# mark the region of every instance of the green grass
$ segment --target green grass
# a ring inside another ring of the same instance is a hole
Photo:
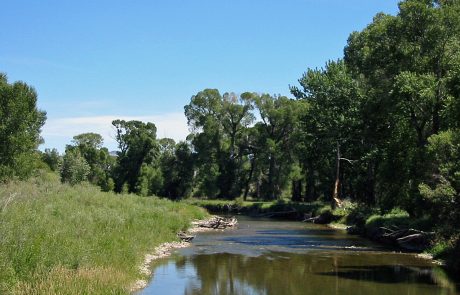
[[[147,253],[163,242],[176,240],[176,232],[188,227],[192,219],[203,218],[207,215],[202,209],[191,205],[153,198],[145,198],[132,195],[122,195],[100,192],[98,188],[88,185],[70,186],[62,184],[53,175],[47,175],[46,179],[38,178],[25,182],[15,182],[0,185],[0,294],[128,294],[132,284],[141,277],[138,268]]]

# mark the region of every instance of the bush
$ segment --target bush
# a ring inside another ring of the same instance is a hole
[[[400,227],[409,227],[411,223],[409,215],[406,211],[398,208],[394,208],[389,213],[382,215],[373,214],[366,220],[365,225],[366,229],[370,229],[382,227],[389,227],[393,226]]]

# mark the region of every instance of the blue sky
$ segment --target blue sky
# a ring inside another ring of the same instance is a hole
[[[192,95],[205,88],[216,88],[223,92],[238,92],[250,91],[289,95],[288,85],[294,85],[307,68],[322,67],[327,60],[341,58],[349,33],[363,29],[378,12],[397,14],[397,1],[391,0],[192,0],[132,1],[103,0],[97,1],[34,1],[2,0],[0,15],[0,71],[7,74],[10,82],[22,80],[35,87],[39,95],[39,107],[47,111],[48,119],[42,133],[46,143],[40,147],[56,147],[62,152],[73,136],[83,132],[97,132],[104,136],[106,144],[111,150],[116,148],[110,123],[115,118],[136,119],[154,122],[158,128],[158,136],[183,139],[187,133],[186,121],[183,115],[183,106],[188,103]]]

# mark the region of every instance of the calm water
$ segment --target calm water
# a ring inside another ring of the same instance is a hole
[[[221,232],[200,233],[194,240],[192,247],[179,250],[171,257],[156,262],[151,282],[140,294],[176,295],[189,294],[272,294],[276,295],[291,294],[386,294],[412,294],[416,295],[431,294],[460,294],[460,286],[447,277],[443,271],[428,261],[418,258],[414,255],[396,253],[358,237],[348,235],[340,231],[329,229],[323,226],[296,222],[287,222],[239,217],[238,229]]]

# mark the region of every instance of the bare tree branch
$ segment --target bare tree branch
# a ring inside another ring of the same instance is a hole
[[[357,160],[352,160],[345,158],[342,157],[338,159],[340,160],[344,160],[350,163],[350,164],[354,164],[352,163],[356,161]]]

